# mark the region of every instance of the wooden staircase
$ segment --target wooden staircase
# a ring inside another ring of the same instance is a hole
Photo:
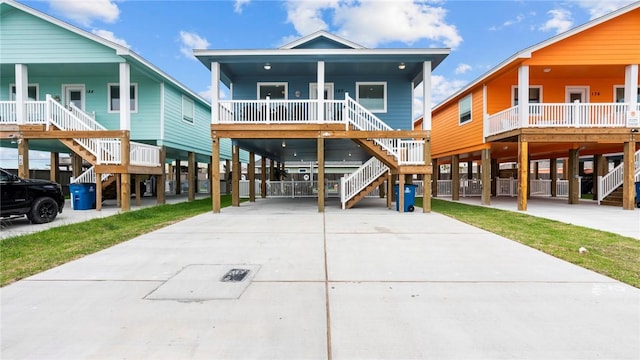
[[[396,157],[392,154],[391,154],[381,146],[371,139],[364,139],[354,138],[353,141],[359,145],[369,153],[377,158],[381,161],[387,166],[394,169],[398,167],[398,161]]]
[[[363,189],[355,196],[347,201],[344,208],[351,208],[357,203],[368,195],[372,191],[384,183],[387,178],[386,174],[379,175],[379,177],[369,184]]]
[[[89,151],[83,146],[73,139],[59,139],[59,141],[69,148],[75,153],[94,166],[97,165],[97,160],[96,156]]]
[[[601,205],[604,205],[622,207],[623,205],[623,186],[620,186],[617,188],[603,199],[600,202]]]

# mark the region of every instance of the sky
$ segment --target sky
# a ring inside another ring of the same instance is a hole
[[[629,0],[539,0],[535,1],[513,0],[490,1],[434,0],[207,0],[190,1],[166,0],[46,0],[34,1],[20,0],[24,4],[85,30],[126,46],[204,98],[210,99],[210,71],[192,56],[192,49],[272,49],[319,30],[325,30],[368,48],[451,48],[451,54],[432,72],[432,103],[436,105],[454,92],[519,51],[633,2]],[[421,108],[421,99],[416,97],[417,109]]]

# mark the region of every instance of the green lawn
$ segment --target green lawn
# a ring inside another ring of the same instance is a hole
[[[432,211],[439,213],[537,249],[554,256],[621,281],[636,287],[640,287],[640,240],[594,229],[571,225],[552,220],[535,217],[520,213],[435,199],[432,199]],[[584,254],[580,254],[578,250],[581,246],[589,250]],[[422,207],[422,198],[416,198],[416,206]]]
[[[36,233],[13,237],[0,240],[0,286],[4,286],[10,283],[95,252],[196,215],[211,211],[211,197],[191,202],[155,206],[79,223],[61,226]],[[221,207],[231,205],[231,195],[222,195],[221,200]]]

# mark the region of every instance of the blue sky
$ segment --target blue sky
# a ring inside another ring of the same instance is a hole
[[[29,1],[20,2],[78,27],[126,46],[205,98],[209,98],[210,72],[191,55],[194,48],[219,49],[261,49],[278,47],[295,39],[319,30],[325,30],[367,47],[377,48],[436,47],[452,48],[451,53],[433,73],[432,101],[434,105],[518,51],[633,2],[629,0],[579,0],[539,1],[505,0],[500,1],[418,0],[323,0],[316,1],[290,0],[201,0],[197,1],[115,0],[63,0]]]

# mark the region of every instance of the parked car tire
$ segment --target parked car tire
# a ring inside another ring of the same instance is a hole
[[[30,213],[28,217],[32,223],[37,224],[48,223],[53,221],[56,217],[59,209],[57,204],[55,200],[51,198],[47,197],[37,198],[34,203]]]

